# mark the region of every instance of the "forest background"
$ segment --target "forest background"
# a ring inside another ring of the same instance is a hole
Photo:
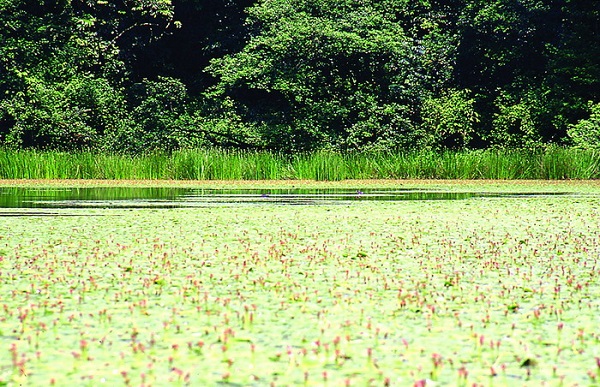
[[[416,149],[432,150],[494,148],[509,149],[538,149],[551,145],[600,148],[600,1],[575,0],[253,0],[115,0],[0,0],[0,146],[7,148],[139,154],[190,148],[261,150],[288,153],[322,150],[347,151],[394,151]]]

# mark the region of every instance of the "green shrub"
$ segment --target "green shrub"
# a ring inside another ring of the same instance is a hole
[[[513,95],[504,91],[496,98],[496,106],[498,111],[495,115],[492,123],[493,125],[491,132],[484,137],[492,146],[510,149],[521,148],[526,148],[530,149],[543,145],[537,114],[538,106],[541,102],[535,92]]]
[[[479,120],[478,114],[475,112],[474,105],[475,100],[469,96],[470,90],[449,90],[438,97],[426,99],[421,108],[421,114],[423,138],[421,142],[423,146],[433,148],[465,148],[469,143],[475,130],[475,125]]]
[[[76,76],[61,82],[51,82],[33,77],[26,79],[26,86],[23,90],[0,102],[0,115],[13,122],[7,129],[2,142],[11,147],[17,147],[65,150],[74,150],[97,147],[105,131],[113,131],[125,125],[125,104],[122,95],[109,84],[107,80],[86,76]]]
[[[582,148],[593,149],[600,149],[600,103],[589,102],[590,117],[586,119],[581,120],[575,124],[570,126],[568,131],[568,135],[573,142],[575,146]]]

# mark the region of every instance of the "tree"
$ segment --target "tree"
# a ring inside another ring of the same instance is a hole
[[[236,112],[252,125],[269,148],[300,150],[328,147],[340,149],[395,148],[413,146],[420,136],[418,124],[419,110],[423,100],[440,92],[448,81],[452,67],[452,36],[440,32],[445,16],[426,1],[391,1],[275,0],[261,2],[248,10],[250,30],[255,32],[241,51],[212,61],[207,70],[220,81],[207,95],[213,99],[231,98]]]
[[[203,69],[208,66],[211,59],[238,51],[244,46],[248,33],[248,26],[244,23],[247,16],[245,9],[258,1],[256,0],[226,0],[218,1],[196,0],[173,0],[173,18],[178,24],[173,23],[168,30],[169,33],[136,51],[132,71],[143,78],[154,79],[158,75],[176,78],[185,83],[190,93],[195,95],[201,92],[213,83],[214,79],[207,74],[203,73]]]
[[[569,127],[568,134],[574,145],[581,148],[600,149],[600,103],[595,103],[590,102],[588,105],[590,114],[589,118],[583,119]]]
[[[474,107],[475,101],[468,90],[462,90],[448,89],[439,96],[425,100],[421,110],[423,130],[423,139],[419,142],[419,146],[436,149],[445,148],[459,149],[467,147],[469,145],[476,130],[476,125],[479,121],[478,115]]]
[[[302,151],[318,149],[355,150],[388,150],[424,147],[436,149],[472,147],[537,147],[586,137],[585,131],[595,123],[595,107],[600,101],[600,1],[557,0],[413,0],[228,0],[213,2],[202,0],[0,0],[0,146],[70,149],[94,148],[115,151],[142,152],[149,149],[206,146]]]
[[[3,0],[0,4],[0,22],[7,27],[0,31],[0,39],[3,43],[0,50],[0,141],[8,145],[24,147],[71,149],[97,146],[105,131],[114,131],[130,124],[126,119],[123,87],[128,76],[126,68],[128,50],[152,38],[173,16],[169,0],[148,0],[113,2],[80,0],[43,1],[37,0]]]
[[[595,1],[587,2],[564,0],[559,1],[507,0],[478,0],[462,3],[458,8],[459,17],[457,27],[460,38],[459,49],[454,77],[459,88],[467,88],[473,90],[481,120],[478,136],[482,141],[480,145],[516,147],[539,145],[551,142],[561,143],[565,139],[567,127],[586,115],[586,104],[588,100],[598,101],[598,91],[600,87],[600,36],[599,32],[600,2]]]
[[[552,89],[554,98],[561,103],[555,103],[555,124],[559,129],[558,135],[563,137],[567,128],[589,115],[589,100],[593,103],[600,103],[600,1],[580,1],[564,0],[554,4],[553,11],[557,16],[555,38],[548,46],[548,53],[549,63],[546,70],[545,83]]]

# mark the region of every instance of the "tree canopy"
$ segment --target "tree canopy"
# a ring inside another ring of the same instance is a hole
[[[140,152],[195,147],[220,147],[298,152],[318,149],[391,151],[418,148],[443,149],[494,147],[533,148],[553,144],[599,147],[600,128],[597,117],[600,98],[600,2],[568,0],[438,0],[254,0],[213,2],[202,0],[130,0],[108,1],[86,0],[0,0],[0,109],[0,145],[8,147],[69,150],[88,149],[112,152]]]

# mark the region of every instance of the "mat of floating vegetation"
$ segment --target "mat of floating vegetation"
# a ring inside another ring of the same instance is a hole
[[[159,209],[60,209],[39,211],[84,214],[88,216],[0,217],[0,293],[4,295],[0,312],[0,384],[109,385],[326,385],[590,385],[598,379],[598,311],[600,307],[600,199],[593,195],[537,195],[453,200],[368,201],[310,206],[289,206],[276,204]]]

